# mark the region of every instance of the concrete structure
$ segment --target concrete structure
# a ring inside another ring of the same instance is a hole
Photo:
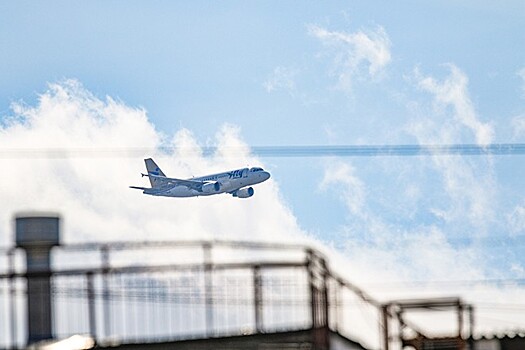
[[[53,337],[52,326],[51,274],[50,257],[51,247],[59,245],[59,217],[55,215],[30,214],[17,216],[15,220],[16,224],[16,246],[25,250],[26,256],[27,290],[27,308],[29,317],[27,318],[28,326],[28,336],[27,340],[28,344]]]

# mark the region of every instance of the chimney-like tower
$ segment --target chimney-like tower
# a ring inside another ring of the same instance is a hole
[[[53,246],[59,245],[59,219],[58,215],[52,215],[30,214],[28,215],[18,215],[15,220],[16,222],[16,243],[17,247],[24,249],[26,253],[27,298],[28,322],[28,344],[53,337],[52,330],[52,309],[50,276],[51,278],[50,255],[50,251]]]

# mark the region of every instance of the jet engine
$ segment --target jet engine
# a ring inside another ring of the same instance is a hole
[[[220,186],[224,191],[229,192],[232,186],[231,183],[232,182],[227,180],[225,181],[220,181]]]
[[[202,192],[208,194],[214,193],[219,191],[221,188],[221,184],[218,182],[209,182],[202,185]]]
[[[254,195],[254,189],[251,187],[249,187],[247,188],[240,189],[234,192],[233,195],[234,197],[243,198],[248,198]]]

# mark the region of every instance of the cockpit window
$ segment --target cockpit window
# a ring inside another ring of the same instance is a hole
[[[263,171],[263,169],[258,167],[254,167],[250,169],[250,172],[254,172]]]

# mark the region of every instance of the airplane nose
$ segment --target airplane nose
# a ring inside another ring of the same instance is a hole
[[[267,171],[264,172],[261,174],[263,178],[263,182],[264,181],[270,178],[271,177],[269,172],[265,172]]]

